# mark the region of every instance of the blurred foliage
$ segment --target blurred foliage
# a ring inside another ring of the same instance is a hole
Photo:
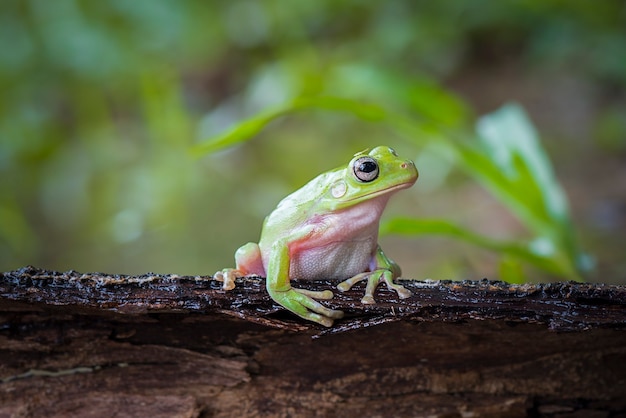
[[[230,264],[235,247],[244,242],[258,239],[261,220],[282,197],[319,173],[342,163],[357,150],[377,144],[389,144],[405,155],[416,157],[423,179],[389,212],[420,219],[420,212],[439,212],[451,221],[466,220],[449,200],[468,183],[456,175],[453,166],[479,173],[458,146],[446,146],[447,141],[473,141],[467,152],[490,138],[479,126],[477,138],[469,138],[476,117],[471,109],[442,86],[450,78],[462,78],[467,67],[490,68],[510,59],[530,74],[566,74],[592,82],[604,99],[594,123],[590,146],[613,153],[626,153],[623,94],[626,86],[626,19],[623,1],[552,1],[538,0],[453,2],[399,1],[386,3],[349,1],[286,2],[282,1],[116,0],[97,2],[74,0],[3,0],[0,7],[0,270],[31,264],[49,268],[124,272],[167,271],[188,274],[205,274]],[[473,253],[443,254],[440,268],[430,264],[404,271],[414,278],[444,273],[454,279],[476,274]],[[507,207],[528,225],[534,237],[547,237],[559,248],[567,248],[566,223],[543,222],[547,213],[520,214],[512,195]],[[233,126],[263,138],[198,160],[189,150],[208,152],[204,140],[224,132],[235,132]],[[513,165],[503,171],[503,182],[515,183],[508,170],[539,184],[532,197],[545,200],[556,190],[552,177],[525,170],[513,156]],[[520,276],[511,251],[494,272]],[[500,186],[479,175],[475,176],[493,193]],[[498,125],[498,113],[482,122]],[[287,118],[276,118],[295,109],[303,111]],[[408,137],[422,142],[401,145]],[[259,131],[270,120],[273,128]],[[483,169],[503,170],[493,164]],[[589,248],[600,256],[604,249]]]

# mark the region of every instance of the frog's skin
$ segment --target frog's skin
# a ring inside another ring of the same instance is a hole
[[[392,148],[380,146],[370,151],[359,152],[347,165],[320,175],[281,201],[273,212],[265,219],[259,243],[249,243],[238,249],[235,255],[236,268],[220,270],[213,277],[222,282],[225,290],[234,289],[234,278],[250,275],[266,276],[266,287],[274,301],[303,318],[328,326],[343,316],[343,312],[327,308],[313,299],[332,299],[332,291],[311,291],[293,288],[290,283],[290,278],[310,280],[327,279],[344,280],[337,286],[340,291],[346,291],[359,281],[368,280],[362,304],[375,304],[373,293],[382,280],[402,298],[410,297],[410,291],[392,281],[401,274],[399,266],[384,254],[377,242],[380,217],[391,195],[414,184],[419,176],[413,161],[400,159]]]

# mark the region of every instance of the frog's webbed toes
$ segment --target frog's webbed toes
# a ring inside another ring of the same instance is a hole
[[[332,297],[332,292],[328,291],[320,292],[306,291],[302,292],[302,289],[294,289],[292,288],[287,291],[272,293],[271,295],[274,300],[292,312],[305,319],[313,321],[327,327],[332,326],[335,319],[341,319],[345,312],[328,308],[311,298],[307,293],[320,294],[327,297],[329,292]]]
[[[344,317],[344,311],[334,310],[326,307],[305,294],[301,293],[300,290],[293,289],[296,296],[292,299],[307,309],[308,309],[307,314],[309,318],[318,322],[317,317],[318,316],[314,314],[319,314],[330,319],[331,319],[331,326],[333,319],[339,319]],[[332,295],[331,291],[325,291],[331,294]],[[317,293],[325,293],[323,292],[314,292]]]
[[[243,273],[235,269],[229,268],[217,272],[213,275],[213,279],[223,283],[222,289],[227,291],[235,288],[235,279],[239,276],[243,276]]]

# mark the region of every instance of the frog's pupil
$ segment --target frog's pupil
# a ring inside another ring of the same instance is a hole
[[[360,167],[360,171],[367,173],[370,173],[376,170],[377,169],[377,165],[374,162],[370,161],[365,161],[367,162],[363,162]]]

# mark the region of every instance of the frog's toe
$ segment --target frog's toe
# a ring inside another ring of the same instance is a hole
[[[342,282],[337,285],[337,289],[341,291],[342,292],[348,291],[352,286],[344,281],[345,282]]]
[[[337,289],[343,292],[350,290],[355,284],[369,277],[372,274],[369,272],[364,272],[366,273],[361,273],[354,276],[346,280],[345,280],[337,285]]]
[[[332,319],[339,319],[344,316],[344,312],[339,310],[334,310],[326,307],[318,302],[303,294],[298,295],[302,297],[297,298],[297,301],[306,308],[314,313],[316,313]],[[315,315],[308,311],[306,312],[310,315]]]
[[[363,304],[376,304],[376,302],[373,296],[371,295],[365,294],[361,300],[362,305]]]
[[[235,288],[235,281],[236,277],[241,273],[234,269],[225,269],[215,273],[213,276],[213,279],[223,283],[222,288],[227,291]]]
[[[312,291],[304,289],[298,289],[294,288],[293,290],[294,290],[299,293],[307,296],[314,299],[327,300],[331,300],[334,296],[333,292],[329,290],[319,291]]]
[[[406,299],[412,296],[412,292],[409,290],[403,287],[399,287],[401,288],[396,288],[396,291],[400,299]]]
[[[344,316],[344,312],[340,310],[336,310],[330,309],[328,311],[328,316],[333,319],[342,319]]]
[[[399,284],[394,283],[392,277],[387,277],[387,276],[383,278],[389,290],[395,291],[400,299],[406,299],[412,296],[412,292],[403,286]]]
[[[307,319],[320,324],[326,327],[332,327],[333,323],[334,323],[334,319],[321,315],[313,313],[310,313],[309,317],[304,319]]]

